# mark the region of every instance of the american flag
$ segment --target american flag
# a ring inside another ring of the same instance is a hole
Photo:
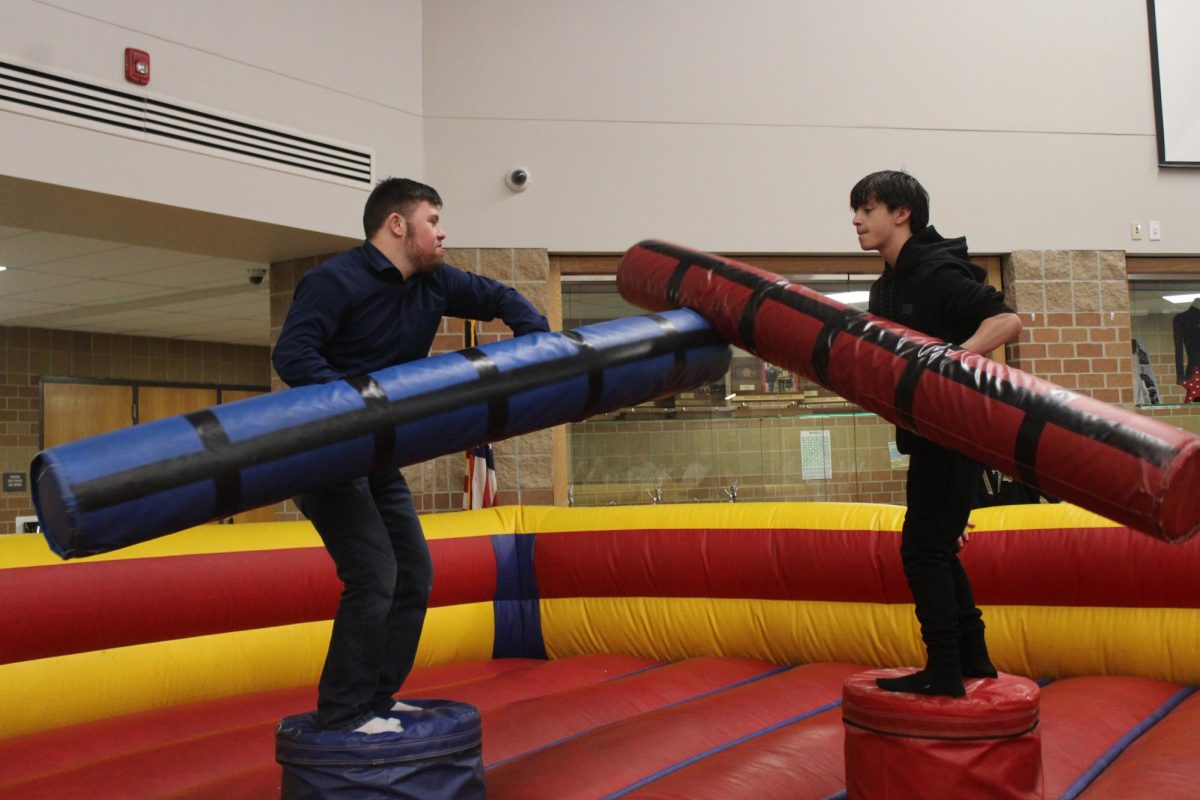
[[[463,504],[464,510],[487,508],[497,505],[496,477],[493,450],[490,444],[483,444],[467,452],[467,460]]]

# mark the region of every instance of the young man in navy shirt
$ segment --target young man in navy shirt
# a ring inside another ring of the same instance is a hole
[[[882,275],[870,288],[869,312],[976,353],[986,354],[1018,337],[1023,327],[1016,313],[1004,303],[1003,294],[984,283],[985,272],[967,259],[966,238],[944,239],[929,223],[929,195],[916,179],[903,172],[883,171],[866,176],[851,190],[850,203],[861,249],[878,251],[886,262]],[[909,676],[878,680],[879,687],[892,691],[957,696],[965,694],[963,677],[997,677],[986,648],[982,618],[957,552],[965,541],[969,515],[982,473],[981,465],[907,430],[897,428],[897,448],[910,456],[906,490],[907,508],[902,530],[901,556],[927,653],[927,667]]]
[[[517,335],[548,330],[547,321],[527,300],[507,285],[445,265],[440,195],[432,188],[412,180],[390,178],[379,183],[365,202],[363,221],[367,242],[328,261],[301,277],[273,353],[273,367],[287,385],[297,386],[346,380],[369,400],[379,391],[368,376],[372,372],[427,356],[443,316],[486,321],[499,318]],[[393,699],[413,665],[432,584],[431,559],[408,486],[398,469],[383,467],[363,478],[303,495],[297,503],[321,536],[344,587],[319,685],[318,722],[325,729],[371,733],[400,732],[400,722],[387,712],[407,708]]]

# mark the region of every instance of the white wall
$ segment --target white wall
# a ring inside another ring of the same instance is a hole
[[[151,53],[149,94],[376,150],[376,174],[420,174],[423,169],[421,15],[420,0],[356,0],[344,3],[304,0],[6,0],[0,4],[0,53],[29,64],[132,92],[141,90],[123,79],[124,48],[135,47]],[[15,113],[0,113],[0,174],[8,176],[291,227],[361,238],[361,208],[367,190],[61,124]]]
[[[513,0],[490,3],[440,0],[424,3],[426,172],[447,199],[445,218],[453,244],[542,246],[569,251],[621,250],[643,237],[656,237],[725,252],[853,252],[847,197],[854,180],[875,169],[906,167],[933,195],[933,221],[945,234],[967,234],[974,252],[1000,252],[1020,248],[1114,248],[1140,253],[1200,253],[1200,172],[1158,170],[1145,0],[1007,0],[1003,3],[951,0],[782,2],[778,0]],[[534,181],[527,192],[514,196],[501,183],[505,170],[518,165],[529,167]],[[1163,241],[1130,241],[1130,222],[1160,220]]]
[[[1137,253],[1200,253],[1200,171],[1157,168],[1145,0],[907,0],[743,0],[344,0],[3,0],[0,4],[0,54],[122,88],[123,48],[135,46],[152,54],[151,93],[374,149],[378,174],[424,177],[442,191],[451,246],[542,246],[559,251],[618,251],[647,236],[725,252],[854,252],[846,194],[856,179],[875,169],[907,167],[932,191],[934,223],[946,234],[965,234],[978,254],[1024,248],[1115,248]],[[365,190],[8,113],[0,113],[0,175],[311,231],[357,238]],[[523,195],[508,192],[501,176],[517,164],[530,168],[534,183]],[[1129,223],[1154,219],[1162,224],[1163,241],[1130,241]]]

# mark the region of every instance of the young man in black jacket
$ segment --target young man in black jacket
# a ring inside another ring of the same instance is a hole
[[[929,224],[929,194],[910,174],[894,171],[882,171],[866,176],[851,190],[850,203],[861,249],[879,251],[886,263],[882,274],[870,289],[869,312],[976,353],[986,354],[1019,336],[1022,326],[1016,313],[1004,303],[1003,294],[984,283],[985,272],[968,260],[965,238],[945,239]],[[981,479],[981,466],[914,433],[897,428],[897,448],[910,456],[906,490],[907,508],[902,530],[901,556],[927,652],[926,668],[905,677],[878,680],[879,687],[892,691],[937,695],[963,696],[963,677],[997,677],[985,644],[983,620],[957,553],[963,543],[974,496]]]

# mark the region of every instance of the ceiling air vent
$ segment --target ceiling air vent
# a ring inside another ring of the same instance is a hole
[[[0,58],[0,108],[56,121],[311,176],[369,186],[373,183],[373,151],[342,144],[271,126],[266,123],[237,118],[164,98],[150,97],[52,73]]]

